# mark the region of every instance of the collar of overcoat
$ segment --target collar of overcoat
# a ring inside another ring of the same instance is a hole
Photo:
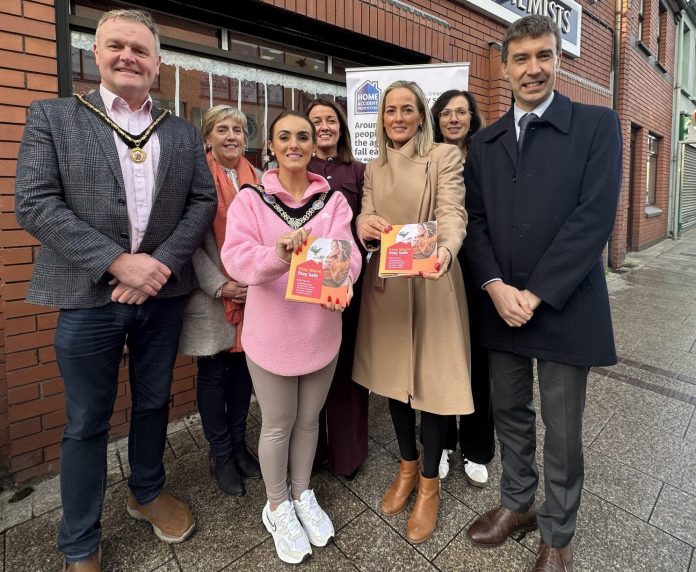
[[[78,104],[86,114],[89,123],[97,135],[97,139],[121,188],[125,193],[125,188],[122,171],[114,138],[114,131],[104,121],[91,111]],[[155,185],[153,193],[153,202],[162,186],[166,174],[171,163],[172,155],[171,151],[174,139],[172,131],[168,127],[169,121],[165,120],[156,130],[160,145],[160,154],[158,164],[158,171],[155,175]],[[106,114],[105,105],[98,90],[94,91],[85,96],[86,100],[94,105]],[[157,118],[162,111],[153,105],[151,109],[151,117]]]
[[[516,164],[518,160],[518,153],[517,136],[514,121],[514,111],[512,106],[505,115],[482,134],[483,138],[483,143],[490,143],[500,138],[512,161]],[[556,91],[553,100],[542,116],[533,123],[547,123],[553,126],[560,132],[565,134],[569,133],[572,114],[572,103],[570,99]]]

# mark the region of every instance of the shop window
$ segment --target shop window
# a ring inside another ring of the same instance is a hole
[[[250,57],[255,57],[268,62],[278,63],[311,71],[327,73],[328,69],[328,57],[319,55],[288,46],[272,44],[263,40],[230,32],[228,45],[231,52]]]
[[[645,206],[654,206],[656,199],[657,174],[658,158],[659,139],[652,135],[648,135],[648,146],[646,170],[646,191]]]

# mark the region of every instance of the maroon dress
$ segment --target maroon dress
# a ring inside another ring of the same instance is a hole
[[[320,416],[319,436],[314,465],[320,466],[327,462],[330,472],[350,477],[365,462],[368,452],[368,390],[354,382],[351,377],[359,312],[362,281],[359,277],[354,286],[354,296],[349,307],[343,313],[342,339],[336,370],[325,406]],[[347,200],[353,212],[353,221],[351,225],[356,244],[360,244],[355,230],[355,219],[360,212],[365,168],[366,164],[355,161],[347,164],[332,158],[325,160],[313,156],[307,169],[326,178],[332,189],[341,192]],[[363,270],[366,265],[363,259]]]

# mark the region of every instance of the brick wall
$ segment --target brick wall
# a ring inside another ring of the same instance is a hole
[[[609,256],[610,264],[614,267],[620,266],[629,250],[638,250],[649,246],[667,236],[669,189],[669,170],[672,117],[672,89],[671,85],[674,63],[674,49],[676,37],[676,26],[670,13],[664,17],[660,42],[664,44],[664,65],[667,75],[655,65],[659,24],[658,4],[657,0],[646,1],[644,26],[649,21],[649,29],[643,33],[645,46],[652,52],[652,57],[636,45],[638,34],[638,3],[624,4],[620,48],[621,71],[619,77],[619,89],[618,110],[622,123],[622,132],[624,140],[622,189]],[[648,218],[645,213],[647,138],[651,134],[661,138],[658,157],[656,206],[663,211],[660,215]],[[632,129],[637,130],[637,137],[635,155],[637,157],[631,190],[631,164],[630,145]]]

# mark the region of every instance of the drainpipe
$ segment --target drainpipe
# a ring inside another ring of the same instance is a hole
[[[673,90],[672,129],[670,171],[670,182],[668,208],[668,233],[674,241],[679,238],[679,207],[681,191],[679,177],[679,166],[680,147],[679,136],[681,116],[680,111],[680,93],[683,80],[682,75],[682,66],[679,57],[683,57],[683,33],[684,19],[680,18],[678,26],[678,36],[675,45],[675,55],[674,60],[675,64]]]

